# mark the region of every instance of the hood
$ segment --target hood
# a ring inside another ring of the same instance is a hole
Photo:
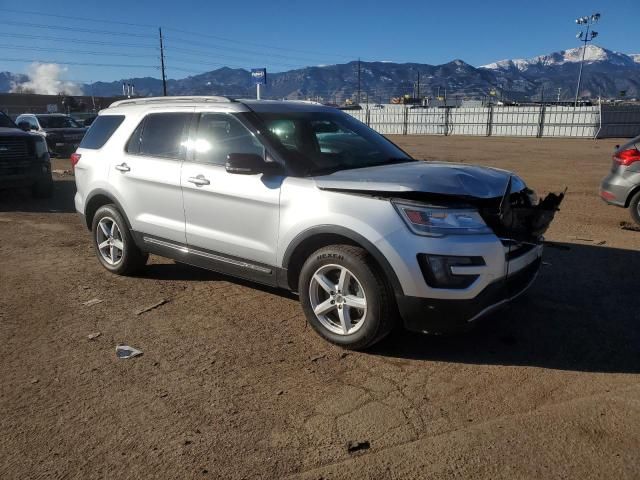
[[[30,137],[32,133],[29,133],[17,128],[12,128],[0,127],[0,137],[8,137],[6,136],[15,137]]]
[[[510,172],[494,168],[444,162],[416,161],[411,162],[340,171],[327,175],[315,177],[316,185],[322,189],[344,191],[370,191],[398,193],[419,192],[441,195],[485,199],[500,197],[504,195],[510,176],[512,177],[511,193],[522,191],[527,186],[520,178]]]

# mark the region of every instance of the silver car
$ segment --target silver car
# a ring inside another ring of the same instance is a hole
[[[607,203],[621,207],[628,208],[632,219],[640,226],[640,135],[622,146],[617,146],[613,156],[613,162],[610,173],[603,179],[600,189],[600,196]]]
[[[542,237],[563,197],[551,194],[540,202],[520,178],[510,172],[476,166],[414,160],[396,145],[342,111],[310,102],[233,100],[222,97],[169,97],[123,100],[100,112],[72,159],[77,185],[75,204],[92,236],[97,258],[106,269],[117,274],[129,274],[143,267],[150,253],[298,293],[306,317],[317,332],[331,342],[353,349],[365,348],[382,339],[398,323],[413,331],[439,333],[468,328],[479,318],[524,292],[537,275],[542,252]]]

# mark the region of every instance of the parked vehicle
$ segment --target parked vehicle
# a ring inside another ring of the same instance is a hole
[[[21,131],[9,117],[0,112],[0,189],[21,188],[30,188],[34,197],[51,197],[53,190],[53,184],[49,154],[45,141],[41,136]]]
[[[629,209],[631,217],[636,223],[640,225],[640,135],[622,146],[616,146],[613,157],[613,161],[610,173],[603,179],[600,189],[600,195],[603,200],[609,204]]]
[[[506,171],[463,164],[417,161],[372,129],[339,110],[308,102],[236,101],[220,97],[165,97],[118,101],[100,113],[73,157],[77,187],[75,205],[90,230],[98,260],[110,273],[131,274],[145,265],[149,253],[297,292],[309,324],[328,341],[350,348],[364,348],[382,339],[400,320],[409,330],[439,333],[468,328],[478,319],[524,292],[536,277],[543,249],[541,239],[563,197],[551,194],[540,202],[519,177]]]
[[[16,122],[21,129],[37,133],[45,137],[50,151],[63,154],[67,154],[75,151],[87,130],[87,128],[80,124],[69,115],[59,114],[21,114],[16,118]]]

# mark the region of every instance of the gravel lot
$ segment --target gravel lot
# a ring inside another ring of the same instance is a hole
[[[395,137],[395,141],[417,157],[494,165],[516,171],[541,193],[569,186],[568,196],[547,237],[557,245],[544,251],[547,264],[529,294],[462,337],[428,337],[399,331],[370,353],[350,353],[323,342],[306,324],[296,299],[285,293],[259,287],[155,257],[146,271],[136,279],[111,276],[95,260],[88,233],[73,212],[74,177],[56,174],[55,199],[35,202],[25,193],[0,193],[0,478],[264,478],[347,479],[475,478],[640,478],[640,300],[637,277],[640,267],[640,233],[619,228],[628,212],[604,204],[597,196],[598,183],[609,167],[614,140],[511,139],[456,137]],[[144,356],[129,360],[116,360],[115,345],[125,343],[144,350]],[[347,442],[369,442],[369,448],[349,453]],[[138,315],[139,311],[164,299],[169,302]],[[55,160],[55,169],[69,168],[66,160]],[[101,303],[83,305],[94,298]]]

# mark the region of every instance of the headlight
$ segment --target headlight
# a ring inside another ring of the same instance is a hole
[[[417,235],[434,236],[457,235],[484,234],[492,233],[492,230],[487,226],[477,210],[468,208],[455,208],[437,207],[431,206],[427,207],[397,202],[392,202],[411,231]]]

